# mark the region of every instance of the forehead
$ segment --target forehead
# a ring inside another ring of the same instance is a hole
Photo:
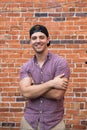
[[[40,32],[36,32],[32,34],[31,37],[37,37],[42,36],[46,36],[44,33]]]

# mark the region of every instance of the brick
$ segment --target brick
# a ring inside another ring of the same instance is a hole
[[[87,121],[81,121],[81,125],[82,124],[87,126]]]
[[[33,13],[32,12],[30,13],[23,13],[23,15],[21,16],[26,17],[33,17]]]
[[[73,128],[75,129],[82,130],[86,130],[86,126],[80,125],[74,125]]]
[[[0,130],[9,130],[9,128],[0,128]],[[14,130],[16,130],[15,128]]]
[[[85,102],[87,100],[84,98],[78,97],[80,98],[73,98],[73,101],[76,102]]]
[[[10,108],[10,112],[22,112],[23,111],[22,108]],[[13,119],[14,119],[14,118],[13,117]]]
[[[66,27],[66,30],[78,30],[78,26],[68,26],[70,27]]]
[[[53,19],[51,18],[40,18],[40,21],[45,21],[43,22],[47,21],[51,21]]]
[[[55,0],[55,2],[66,2],[66,0],[60,0],[62,1],[58,0]]]
[[[0,108],[0,112],[9,112],[9,108]]]
[[[87,115],[87,111],[85,110],[83,111],[81,111],[80,114],[83,115]]]
[[[85,109],[85,104],[84,103],[80,103],[80,109]]]
[[[75,15],[76,14],[69,12],[71,13],[62,13],[62,17],[71,17]]]
[[[0,103],[0,107],[9,107],[9,103]]]
[[[77,3],[76,6],[79,7],[87,7],[87,3],[83,2],[84,3]],[[86,0],[86,2],[87,2],[87,1]]]
[[[75,91],[75,96],[77,97],[81,97],[81,93],[76,92],[78,93],[76,93]]]
[[[87,15],[87,13],[76,13],[76,16],[86,17]]]
[[[35,17],[47,17],[47,13],[35,13]]]
[[[20,122],[21,120],[21,118],[19,117],[15,117],[17,118],[9,118],[9,122]]]
[[[70,124],[78,124],[79,122],[79,120],[75,119],[73,120],[67,120],[67,122],[65,123]]]
[[[72,7],[70,8],[69,9],[70,12],[75,12],[77,10],[73,7]]]
[[[0,115],[3,117],[13,117],[14,113],[8,112],[1,112]]]
[[[86,88],[73,88],[73,92],[85,92],[86,90]]]
[[[20,98],[16,98],[17,103],[18,102],[22,101],[22,102],[26,100],[22,97]]]
[[[52,17],[60,17],[62,15],[59,13],[50,13],[49,16]]]
[[[2,122],[2,127],[14,127],[15,125],[15,123],[8,123],[4,122],[3,124]]]
[[[11,97],[7,98],[9,97],[3,97],[2,101],[5,102],[15,102],[15,98]]]
[[[87,97],[87,93],[82,93],[82,97]]]
[[[24,107],[24,104],[22,103],[11,103],[11,107]]]
[[[39,10],[39,7],[43,8],[47,8],[47,3],[44,2],[43,4],[41,3],[34,3],[34,7]]]
[[[65,18],[63,17],[61,18],[53,18],[53,21],[65,21]]]
[[[20,13],[8,13],[8,17],[20,17]]]
[[[0,122],[5,122],[3,121],[7,122],[8,120],[9,119],[5,117],[1,117],[0,120]]]

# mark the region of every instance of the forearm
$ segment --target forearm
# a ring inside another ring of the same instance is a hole
[[[36,98],[42,95],[48,91],[51,90],[52,86],[52,81],[51,80],[47,82],[42,84],[34,85],[29,85],[29,83],[26,83],[27,81],[24,82],[24,80],[21,84],[20,82],[21,86],[20,84],[21,88],[21,91],[24,97],[29,98]]]
[[[45,97],[49,98],[53,98],[57,99],[61,97],[64,93],[68,85],[68,81],[64,78],[61,78],[61,74],[60,76],[58,76],[52,80],[49,81],[42,84],[36,85],[31,85],[32,81],[32,80],[31,76],[30,78],[28,77],[23,79],[20,83],[20,85],[21,91],[24,97],[29,98],[38,98],[38,97],[43,95],[43,93]],[[57,90],[58,88],[58,92],[57,94]],[[50,90],[52,91],[49,91]]]
[[[59,100],[63,98],[65,93],[65,91],[64,90],[52,89],[50,90],[43,95],[43,97],[50,99],[54,99]]]

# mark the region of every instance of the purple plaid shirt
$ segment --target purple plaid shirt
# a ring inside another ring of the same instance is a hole
[[[40,130],[49,130],[54,127],[63,119],[64,111],[64,98],[63,98],[60,100],[48,99],[42,97],[42,96],[35,99],[29,99],[26,105],[25,112],[24,111],[24,116],[28,123],[36,130],[38,123],[39,121],[40,123]],[[22,79],[29,76],[29,74],[31,74],[35,84],[40,84],[48,81],[59,75],[64,73],[65,75],[65,77],[69,78],[70,74],[70,69],[68,65],[68,64],[65,59],[55,54],[48,52],[47,58],[42,67],[41,69],[37,63],[36,57],[34,56],[31,60],[26,63],[21,67],[20,78]]]

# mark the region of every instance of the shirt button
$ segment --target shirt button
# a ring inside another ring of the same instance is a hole
[[[43,103],[42,99],[40,102]]]
[[[40,111],[40,114],[42,114],[42,111]]]

